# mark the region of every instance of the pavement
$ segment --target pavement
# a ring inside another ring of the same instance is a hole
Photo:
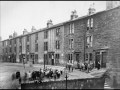
[[[83,72],[78,69],[74,69],[74,71],[73,72],[68,72],[68,69],[67,72],[70,76],[72,76],[71,78],[73,78],[73,76],[76,76],[76,77],[74,77],[74,78],[92,78],[92,77],[95,77],[95,76],[102,75],[106,70],[105,68],[102,68],[103,69],[97,70],[97,69],[93,69],[93,70],[89,71],[89,73]],[[65,71],[65,67],[62,66],[45,65],[47,68],[58,69],[58,70],[62,70]],[[24,67],[22,63],[2,63],[0,65],[2,64],[2,65],[4,65],[4,66],[7,65],[7,66],[20,66],[20,67]],[[41,64],[34,64],[32,65],[34,68],[44,68],[44,65]],[[25,64],[25,67],[30,67],[29,64]],[[69,77],[70,78],[70,77]]]

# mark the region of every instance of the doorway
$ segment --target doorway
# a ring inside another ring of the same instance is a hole
[[[97,67],[98,63],[99,61],[100,63],[100,52],[96,52],[95,59],[96,57],[95,62],[95,67]]]
[[[76,54],[76,61],[79,62],[79,54]]]
[[[105,68],[106,66],[107,56],[107,52],[102,52],[102,56],[101,63],[101,67]]]

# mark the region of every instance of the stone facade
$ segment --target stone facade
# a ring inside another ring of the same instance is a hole
[[[113,73],[117,73],[114,75],[117,75],[117,80],[120,81],[119,75],[120,61],[119,63],[120,55],[120,18],[120,7],[117,7],[112,9],[103,11],[89,15],[74,19],[75,20],[70,20],[66,22],[61,23],[57,25],[53,25],[49,27],[30,33],[13,38],[9,40],[5,40],[1,42],[12,41],[12,43],[10,47],[12,47],[12,52],[8,54],[15,56],[15,61],[13,61],[14,59],[7,60],[5,59],[9,57],[7,55],[4,51],[3,54],[3,60],[5,61],[18,62],[23,62],[20,58],[20,54],[25,54],[26,56],[25,61],[26,59],[26,63],[30,61],[34,62],[35,63],[44,63],[45,60],[45,64],[60,65],[65,65],[69,60],[72,64],[74,61],[81,62],[87,61],[90,62],[94,62],[97,66],[97,62],[100,62],[102,68],[103,67],[111,67],[113,70],[112,74]],[[22,38],[22,42],[21,47],[22,45],[22,51],[21,53],[19,51],[20,47],[19,38]],[[48,50],[44,51],[44,42],[48,42]],[[16,39],[17,44],[16,45],[17,49],[17,53],[14,52],[14,47],[15,47],[14,43],[14,39]],[[60,49],[56,49],[56,41],[59,41],[60,45]],[[48,36],[45,40],[44,36],[44,32],[48,30]],[[60,27],[60,31],[59,36],[56,36],[56,30]],[[72,39],[73,46],[70,49],[70,39]],[[35,51],[36,45],[37,43],[38,45],[38,51]],[[29,52],[27,52],[27,45],[29,45]],[[38,39],[36,42],[36,34],[38,34]],[[7,48],[8,44],[7,47],[4,43],[4,45],[3,49]],[[57,54],[59,54],[59,59],[56,59]],[[26,41],[29,34],[29,42]],[[70,28],[72,27],[73,32],[72,30],[70,34]],[[91,36],[91,39],[86,37]],[[27,61],[27,54],[29,58]],[[71,25],[72,25],[74,26],[70,26]],[[90,42],[89,44],[87,43]],[[37,57],[38,54],[38,59]]]

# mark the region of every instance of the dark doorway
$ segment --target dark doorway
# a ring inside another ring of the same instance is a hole
[[[101,67],[104,67],[105,69],[106,65],[107,57],[107,52],[102,52],[102,56],[101,63]]]
[[[76,54],[76,61],[79,62],[79,54]]]
[[[100,52],[96,52],[95,59],[96,57],[95,62],[95,67],[97,67],[98,63],[99,61],[100,63]]]
[[[52,65],[54,65],[54,59],[52,59]]]

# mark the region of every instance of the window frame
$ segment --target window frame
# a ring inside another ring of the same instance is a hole
[[[38,52],[38,44],[39,43],[35,44],[35,52]]]
[[[48,51],[48,42],[44,42],[44,51]]]
[[[60,27],[56,29],[56,36],[59,36],[60,34]]]
[[[48,30],[44,31],[44,39],[47,39],[48,37],[48,31],[46,31]]]

